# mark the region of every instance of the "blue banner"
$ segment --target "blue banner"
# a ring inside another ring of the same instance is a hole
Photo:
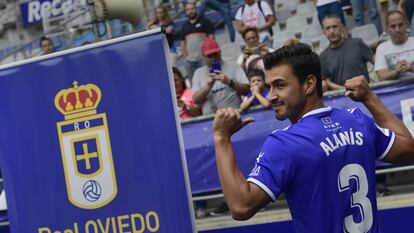
[[[214,146],[212,135],[212,120],[186,124],[182,126],[191,186],[192,192],[194,194],[221,190],[216,165]],[[282,129],[290,125],[290,121],[279,121],[275,119],[275,113],[271,110],[264,110],[245,114],[241,117],[254,117],[256,121],[250,124],[234,135],[232,139],[236,155],[237,162],[243,174],[247,175],[251,170],[254,165],[257,156],[264,141],[268,134],[277,129]],[[414,80],[388,86],[384,86],[375,90],[376,93],[388,108],[402,120],[414,136]],[[362,104],[353,102],[353,101],[341,94],[342,95],[332,95],[324,97],[326,106],[338,107],[345,109],[359,107],[365,114],[371,115]],[[377,166],[384,166],[384,163],[378,162]]]
[[[195,231],[187,174],[183,157],[184,148],[175,107],[175,95],[172,88],[171,67],[167,64],[166,55],[167,44],[161,33],[143,33],[33,59],[19,65],[13,65],[0,70],[0,103],[2,110],[0,117],[0,162],[7,194],[8,211],[12,233],[52,233],[60,232],[71,233],[94,232],[116,233],[127,232],[191,233]]]
[[[86,0],[66,0],[68,1],[60,0],[32,0],[20,4],[21,18],[23,26],[28,26],[32,24],[39,23],[46,18],[54,18],[70,12],[78,8],[86,8]]]

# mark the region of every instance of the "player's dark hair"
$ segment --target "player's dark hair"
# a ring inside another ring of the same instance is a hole
[[[277,50],[273,52],[269,53],[264,56],[264,65],[266,70],[270,70],[274,67],[281,65],[289,65],[292,69],[293,73],[298,79],[299,83],[303,84],[309,75],[315,75],[317,81],[316,85],[318,97],[322,97],[323,93],[322,88],[321,71],[321,67],[319,57],[316,53],[313,52],[310,46],[302,43],[294,44],[295,45],[284,46]]]

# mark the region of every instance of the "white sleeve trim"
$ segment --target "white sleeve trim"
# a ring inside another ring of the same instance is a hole
[[[252,183],[258,186],[270,196],[273,201],[276,201],[276,198],[273,192],[265,185],[260,181],[254,178],[251,178],[251,177],[247,179],[247,181]]]
[[[383,152],[381,156],[378,157],[379,160],[381,160],[385,158],[388,154],[395,141],[395,133],[390,130],[388,131],[390,131],[392,135],[391,134],[391,139],[387,147],[384,152]]]

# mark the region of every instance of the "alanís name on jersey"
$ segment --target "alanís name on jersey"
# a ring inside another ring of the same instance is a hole
[[[326,156],[328,156],[338,148],[350,145],[355,145],[362,146],[363,144],[363,134],[360,132],[354,132],[351,127],[351,129],[350,130],[332,134],[330,137],[326,137],[324,141],[320,142],[320,145],[326,154]]]

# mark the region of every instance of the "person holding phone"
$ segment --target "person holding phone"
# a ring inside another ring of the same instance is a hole
[[[238,57],[237,62],[245,72],[247,75],[248,71],[248,61],[258,56],[263,56],[270,52],[274,52],[274,49],[270,48],[265,44],[260,44],[259,39],[259,33],[257,29],[257,28],[252,27],[248,27],[243,31],[242,36],[245,42],[246,46],[244,49],[242,54]]]
[[[241,95],[244,95],[248,93],[250,89],[248,80],[243,70],[236,63],[229,61],[223,61],[221,58],[221,50],[218,44],[215,40],[209,38],[202,43],[201,50],[205,63],[205,65],[197,69],[194,74],[192,86],[193,94],[193,101],[202,108],[203,115],[206,115],[215,113],[217,109],[229,107],[239,108],[241,101]]]

